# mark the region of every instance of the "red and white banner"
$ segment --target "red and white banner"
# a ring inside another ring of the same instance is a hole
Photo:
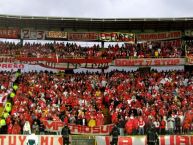
[[[71,134],[79,134],[96,135],[109,135],[109,134],[111,131],[114,125],[112,124],[99,126],[93,127],[91,127],[79,125],[68,124],[69,129],[70,127]],[[62,129],[64,125],[64,123],[59,121],[54,121],[42,120],[43,123],[45,127],[45,130],[51,132],[61,132]]]
[[[159,145],[193,145],[193,136],[185,135],[175,135],[171,136],[159,136]],[[146,136],[120,136],[118,139],[118,145],[145,145],[147,144],[147,140]],[[96,136],[97,145],[110,145],[111,139],[111,137],[109,136]]]
[[[146,145],[146,136],[119,136],[118,141],[118,145]],[[108,136],[96,136],[96,139],[97,145],[110,145],[110,143],[112,139],[112,137]]]
[[[99,39],[100,41],[115,42],[124,42],[131,43],[135,43],[135,34],[133,33],[129,33],[113,32],[101,32],[103,33],[99,33]]]
[[[138,34],[137,37],[137,41],[151,41],[162,40],[177,39],[182,37],[182,32],[180,31],[171,31],[173,32],[168,32],[152,33],[146,33]]]
[[[72,41],[76,40],[83,41],[94,41],[98,39],[98,33],[92,32],[69,32],[68,35],[68,40]]]
[[[159,145],[193,145],[193,135],[175,135],[171,136],[160,136],[159,139]],[[4,134],[0,135],[0,145],[26,145],[26,135],[2,135]],[[146,145],[147,143],[146,136],[120,136],[118,139],[118,145]],[[37,145],[63,145],[62,137],[57,135],[38,135],[38,140],[39,144]],[[97,136],[95,137],[97,144],[98,145],[110,145],[111,139],[111,137],[109,136]],[[70,136],[71,141],[73,142],[73,141]],[[81,137],[80,138],[81,140]]]
[[[191,135],[192,136],[186,135],[172,135],[170,136],[160,136],[159,139],[159,145],[193,145],[193,136]]]
[[[12,29],[0,28],[0,38],[5,38],[14,39],[18,39],[20,34],[20,33],[19,29]]]
[[[20,63],[0,63],[0,71],[18,71],[19,69],[23,72],[38,71],[36,72],[44,71],[48,71],[57,72],[58,70],[53,68],[49,68],[43,67],[37,64],[37,65],[26,64]]]
[[[47,31],[46,34],[46,38],[53,39],[67,39],[67,32],[59,31]]]
[[[193,55],[189,55],[191,56],[187,56],[187,64],[189,65],[193,65]]]
[[[159,58],[161,59],[153,58],[154,59],[148,58],[147,59],[145,58],[143,59],[115,59],[114,61],[114,65],[117,66],[168,66],[175,65],[173,66],[178,65],[184,65],[185,63],[185,59],[183,58]]]
[[[9,71],[14,70],[14,71],[20,69],[24,69],[24,64],[8,63],[0,63],[0,70],[7,70],[5,71],[11,70]]]
[[[21,38],[23,39],[38,40],[44,40],[45,38],[45,31],[37,30],[26,29],[22,29],[21,32]]]
[[[193,35],[193,30],[185,30],[185,36],[189,36],[192,37]]]
[[[28,136],[24,135],[0,135],[0,145],[26,145],[26,137]],[[52,135],[48,135],[42,136],[44,135],[39,135],[38,138],[39,139],[38,142],[39,142],[38,145],[63,145],[62,137],[60,136]]]
[[[0,56],[0,62],[7,62],[11,63],[15,62],[15,58],[13,57],[8,57]]]

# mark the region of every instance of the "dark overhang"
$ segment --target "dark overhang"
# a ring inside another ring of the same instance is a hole
[[[66,31],[70,30],[75,31],[113,31],[111,30],[118,31],[142,31],[142,32],[146,30],[163,31],[182,30],[182,31],[188,29],[193,29],[193,17],[170,18],[84,18],[62,17],[52,17],[30,16],[24,16],[4,15],[0,15],[0,27],[4,27],[25,28],[32,28],[36,29],[53,30],[61,30]]]

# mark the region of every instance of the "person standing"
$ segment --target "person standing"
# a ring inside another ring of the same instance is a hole
[[[116,124],[115,125],[112,130],[110,134],[111,136],[112,134],[112,138],[111,145],[117,145],[118,143],[118,136],[120,135],[120,131]]]
[[[144,134],[144,131],[145,121],[144,121],[142,116],[140,116],[139,119],[138,124],[139,130],[139,134],[142,135]]]
[[[30,121],[25,121],[25,123],[23,127],[23,134],[26,135],[30,135],[31,133],[31,126],[29,122]]]
[[[26,145],[38,145],[39,144],[38,141],[38,136],[34,133],[36,132],[32,131],[32,134],[28,135],[26,139]]]
[[[165,135],[166,131],[166,122],[163,117],[160,123],[160,129],[161,135]]]
[[[156,130],[155,130],[159,135],[160,131],[160,123],[158,119],[155,119],[155,121],[153,123],[155,127]]]
[[[167,121],[168,130],[170,135],[174,133],[174,125],[175,119],[170,115]]]
[[[36,133],[34,134],[39,134],[39,126],[36,121],[35,121],[32,126],[33,133],[34,132]]]
[[[69,139],[70,131],[69,127],[65,124],[64,127],[63,127],[61,132],[63,141],[63,145],[69,145],[70,143]]]
[[[147,145],[159,145],[159,137],[157,131],[156,133],[156,129],[154,125],[153,124],[147,132]]]

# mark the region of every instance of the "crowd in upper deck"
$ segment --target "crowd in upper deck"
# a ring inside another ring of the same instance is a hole
[[[89,57],[99,57],[115,59],[116,58],[155,58],[162,57],[160,58],[171,57],[181,57],[185,56],[185,49],[181,47],[183,46],[181,44],[181,40],[179,39],[180,40],[164,41],[146,42],[142,43],[132,44],[124,44],[120,45],[116,44],[114,45],[110,44],[105,48],[103,48],[97,44],[93,44],[93,46],[84,46],[84,47],[75,43],[65,43],[61,42],[47,43],[43,44],[41,43],[24,43],[22,46],[20,43],[8,42],[0,42],[0,54],[3,55],[21,56],[28,57],[46,57],[51,58],[56,57],[63,58],[74,57],[72,58]],[[192,46],[188,42],[189,46],[188,48]]]

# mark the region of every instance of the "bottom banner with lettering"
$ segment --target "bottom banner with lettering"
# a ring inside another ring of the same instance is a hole
[[[26,138],[28,137],[25,135],[0,135],[0,145],[26,145],[27,143]],[[51,135],[39,135],[38,138],[38,145],[63,145],[63,141],[61,136]]]
[[[159,136],[159,145],[189,145],[193,145],[193,135],[173,135],[169,136]],[[147,144],[147,140],[146,136],[120,136],[118,139],[118,145],[145,145]],[[110,145],[111,139],[111,137],[109,136],[96,136],[96,139],[97,145]]]
[[[0,145],[27,145],[27,136],[25,135],[0,135]],[[63,141],[62,136],[56,135],[37,135],[38,137],[38,145],[63,145]],[[95,145],[95,137],[93,136],[84,136],[78,135],[80,136],[70,136],[70,140],[71,144],[76,145]]]
[[[118,141],[118,145],[146,145],[146,136],[119,136]],[[96,139],[97,145],[110,145],[112,138],[109,136],[96,136]]]
[[[70,135],[70,140],[71,144],[76,145],[106,145],[110,145],[111,139],[111,137],[109,136],[86,136],[80,135],[76,136],[72,135],[71,137]],[[159,145],[193,145],[193,135],[172,135],[170,136],[159,136]],[[27,136],[25,135],[2,135],[4,134],[0,135],[0,145],[26,145],[26,140]],[[147,136],[120,136],[118,139],[118,145],[145,145],[147,144],[146,137]],[[56,135],[38,135],[38,145],[63,145],[63,143],[62,136]],[[95,144],[95,140],[96,140],[96,144]]]

